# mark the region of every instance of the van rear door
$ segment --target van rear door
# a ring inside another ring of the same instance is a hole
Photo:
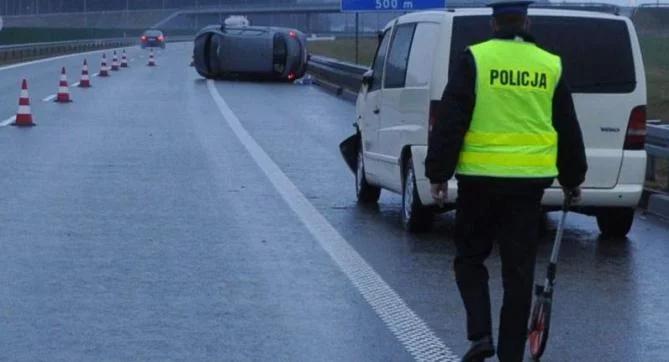
[[[637,68],[641,63],[639,53],[633,49],[629,27],[625,19],[598,15],[588,16],[541,15],[530,12],[531,22],[530,32],[535,36],[539,46],[562,57],[564,77],[572,90],[575,107],[585,141],[589,170],[583,187],[594,188],[613,188],[617,183],[623,156],[623,147],[630,114],[635,107],[646,104],[644,79],[637,80]],[[467,46],[490,38],[489,16],[461,16],[454,19],[452,50],[452,59]]]

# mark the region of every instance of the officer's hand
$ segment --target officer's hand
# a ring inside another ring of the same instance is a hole
[[[578,187],[563,187],[563,190],[565,197],[571,197],[572,204],[580,203],[581,199],[581,188],[577,186]]]
[[[431,183],[431,194],[434,200],[440,208],[445,206],[444,205],[447,199],[448,187],[448,183]]]

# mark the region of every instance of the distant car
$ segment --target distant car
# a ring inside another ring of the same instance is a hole
[[[298,30],[285,28],[252,26],[246,27],[230,27],[222,25],[204,27],[196,36],[194,42],[194,65],[199,74],[206,78],[246,78],[281,81],[291,81],[302,77],[306,71],[308,55],[306,44],[306,36]]]
[[[165,48],[165,40],[166,42],[165,36],[162,31],[155,29],[149,29],[144,32],[141,37],[140,41],[142,49],[149,47],[159,47],[163,49]]]

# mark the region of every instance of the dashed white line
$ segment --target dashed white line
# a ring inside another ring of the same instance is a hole
[[[41,100],[44,102],[49,102],[55,99],[57,95],[55,94],[53,94],[48,96]]]
[[[71,83],[71,87],[78,87],[80,84],[80,82],[76,82],[72,84]]]
[[[92,77],[98,77],[99,76],[99,72],[95,72],[97,73],[92,74]]]
[[[410,309],[404,301],[362,257],[355,250],[311,203],[245,129],[239,120],[229,107],[216,88],[214,80],[207,80],[207,87],[220,112],[233,132],[284,200],[322,247],[330,256],[388,328],[415,359],[419,361],[443,361],[454,362],[459,358],[441,341],[418,315]]]
[[[0,123],[0,127],[4,127],[9,125],[15,121],[16,120],[16,116],[13,116],[1,122]]]

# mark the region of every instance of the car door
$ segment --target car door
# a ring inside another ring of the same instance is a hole
[[[383,35],[372,66],[372,75],[371,82],[362,91],[358,100],[358,123],[361,131],[365,168],[368,180],[371,182],[378,182],[378,170],[380,165],[378,157],[374,157],[379,153],[378,136],[380,106],[382,94],[383,78],[386,60],[386,55],[391,38],[392,33],[392,29],[388,29]]]
[[[383,88],[381,93],[380,122],[378,133],[379,153],[377,157],[381,165],[380,177],[383,183],[389,188],[396,191],[401,191],[401,177],[399,161],[401,150],[404,142],[403,138],[409,124],[405,113],[411,110],[416,111],[414,103],[418,103],[417,95],[405,90],[408,62],[417,23],[404,23],[395,26],[391,42],[389,47],[384,76]]]

